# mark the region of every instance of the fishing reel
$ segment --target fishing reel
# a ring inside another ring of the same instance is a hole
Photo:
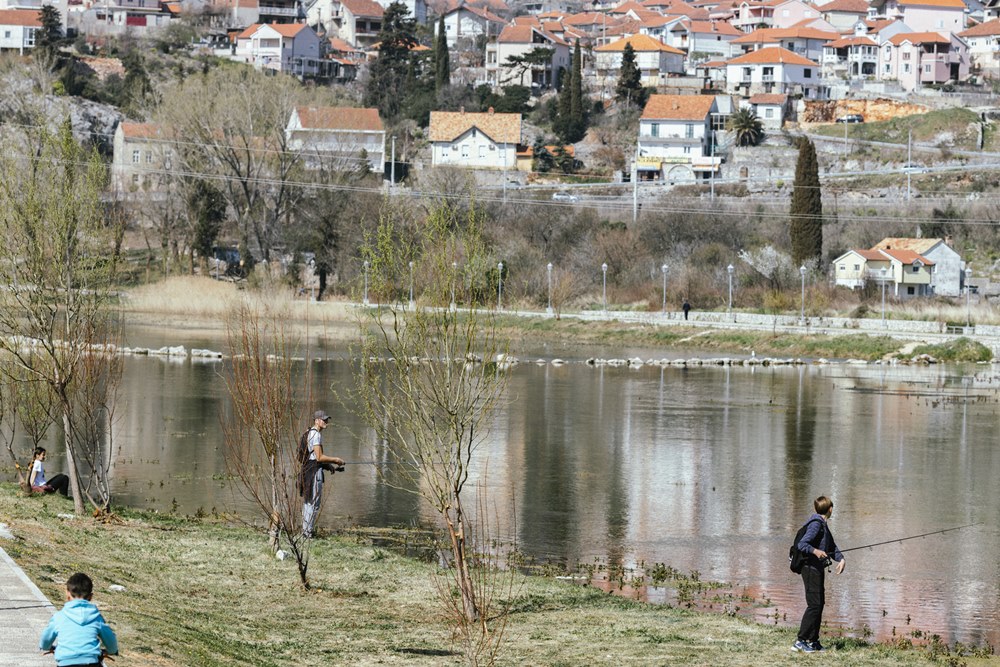
[[[821,567],[824,568],[829,569],[832,565],[834,561],[829,555],[824,558],[820,559]]]

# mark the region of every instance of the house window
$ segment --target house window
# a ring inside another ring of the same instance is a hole
[[[684,154],[690,154],[691,152],[691,147],[689,146],[684,146],[683,149]]]
[[[654,122],[651,126],[650,135],[653,137],[659,137],[659,124]]]
[[[913,286],[908,286],[907,289],[907,294],[910,295],[915,295],[915,287]]]
[[[152,164],[153,160],[152,152],[147,150],[146,155],[146,163],[148,164]]]
[[[469,156],[469,145],[464,143],[461,147],[461,157],[466,158],[470,157]]]
[[[132,164],[136,164],[140,163],[140,151],[138,150],[133,150],[132,157]]]
[[[846,265],[840,265],[839,268],[840,271],[845,271],[846,269]]]
[[[447,157],[448,149],[446,146],[442,146],[441,149],[441,158],[443,159]]]
[[[903,52],[902,55],[902,60],[909,60],[910,58],[910,53],[908,52]]]
[[[884,71],[885,73],[889,73],[891,70],[891,65],[888,63],[887,62],[884,66]]]
[[[5,39],[9,39],[11,36],[11,31],[8,30],[4,32],[4,37]]]
[[[859,264],[855,264],[854,266],[854,270],[855,272],[860,271],[860,266]]]
[[[485,158],[486,156],[486,146],[484,145],[480,145],[479,148],[479,158]]]
[[[912,272],[915,273],[919,273],[920,269],[920,266],[918,265],[913,265],[912,268]]]
[[[808,68],[803,69],[803,74],[804,78],[808,78],[806,79],[812,78],[812,70]]]
[[[764,114],[765,118],[769,119],[773,118],[774,112],[775,111],[771,108],[766,108]]]
[[[910,73],[910,64],[904,64],[903,69],[904,73]]]
[[[694,124],[686,124],[685,131],[685,137],[690,139],[694,137]]]
[[[25,46],[35,46],[35,37],[36,29],[27,29],[25,33]]]
[[[932,68],[931,65],[932,64],[925,64],[924,67],[924,72],[926,73],[930,73]]]

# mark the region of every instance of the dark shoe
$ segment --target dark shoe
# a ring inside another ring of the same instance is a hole
[[[797,652],[802,652],[809,653],[816,652],[816,650],[810,642],[806,642],[801,640],[797,640],[790,649]]]
[[[824,651],[824,647],[822,646],[818,640],[810,642],[810,643],[812,647],[815,652],[819,652]]]

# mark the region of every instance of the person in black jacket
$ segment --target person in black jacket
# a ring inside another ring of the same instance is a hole
[[[808,520],[806,524],[807,528],[802,538],[796,546],[806,557],[801,574],[804,584],[807,609],[803,614],[797,639],[791,650],[805,652],[814,652],[824,650],[819,641],[819,634],[825,602],[825,568],[831,560],[837,563],[835,570],[837,574],[841,574],[845,567],[845,559],[837,546],[829,529],[828,522],[832,514],[833,502],[825,496],[820,496],[814,502],[815,513]]]

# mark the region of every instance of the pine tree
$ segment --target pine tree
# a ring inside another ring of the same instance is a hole
[[[442,15],[439,21],[437,38],[435,44],[434,60],[435,68],[435,91],[437,92],[450,85],[450,58],[447,41],[444,16]]]
[[[582,83],[582,56],[580,43],[578,39],[575,44],[574,54],[572,63],[571,88],[571,108],[570,112],[574,130],[580,134],[580,139],[585,129],[585,122],[583,106]]]
[[[58,45],[63,39],[61,14],[53,5],[43,5],[41,9],[39,19],[42,27],[35,34],[35,49],[49,57],[54,57],[58,55]]]
[[[636,64],[635,52],[631,43],[627,43],[623,51],[622,61],[619,79],[616,86],[616,99],[629,104],[640,101],[642,91],[641,74]]]
[[[817,158],[814,144],[810,140],[803,138],[799,140],[799,152],[792,195],[790,213],[791,218],[790,231],[793,259],[796,264],[803,264],[808,261],[822,259],[822,201]]]
[[[401,112],[402,104],[408,94],[408,84],[412,85],[414,79],[411,58],[411,49],[418,43],[415,34],[416,28],[415,21],[409,17],[409,11],[405,4],[393,1],[386,9],[383,15],[382,28],[379,34],[379,55],[371,65],[369,79],[364,98],[364,105],[378,107],[382,119],[395,120]]]

